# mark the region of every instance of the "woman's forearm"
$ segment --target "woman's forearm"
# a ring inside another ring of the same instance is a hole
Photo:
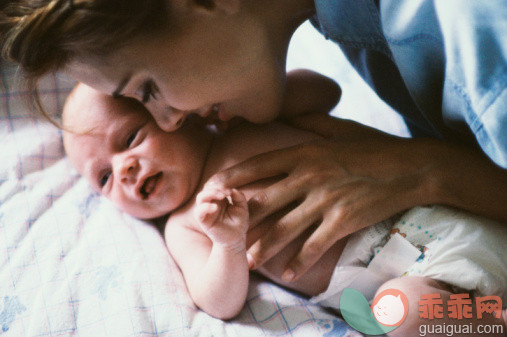
[[[394,182],[405,175],[405,181],[398,186],[403,200],[409,207],[432,203],[445,204],[502,221],[507,221],[507,170],[497,166],[478,149],[474,149],[434,139],[404,139],[392,136],[350,120],[344,120],[330,116],[313,114],[292,119],[291,124],[299,128],[317,133],[326,138],[336,141],[343,147],[353,147],[350,158],[360,158],[351,161],[352,165],[359,162],[363,167],[349,166],[350,172],[361,172],[368,176],[377,176]],[[366,153],[376,160],[369,161],[358,152]],[[350,165],[346,160],[342,162],[346,166]],[[361,149],[361,143],[366,144]]]
[[[502,221],[507,223],[507,170],[497,166],[487,157],[479,151],[436,140],[425,139],[413,141],[414,156],[421,155],[426,161],[428,169],[425,175],[427,181],[425,191],[430,197],[433,203],[445,204],[469,211],[487,217]]]

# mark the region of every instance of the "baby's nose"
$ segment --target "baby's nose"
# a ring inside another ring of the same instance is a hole
[[[120,180],[120,182],[124,184],[129,184],[127,183],[133,184],[136,182],[137,174],[139,168],[139,164],[136,158],[130,157],[126,157],[119,165],[117,176]]]

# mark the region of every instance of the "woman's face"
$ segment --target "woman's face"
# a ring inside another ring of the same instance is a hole
[[[197,114],[208,119],[212,122],[218,120],[227,121],[234,117],[242,117],[254,123],[261,123],[273,120],[277,115],[282,102],[285,73],[285,50],[275,51],[270,37],[254,19],[234,12],[198,9],[177,3],[171,10],[175,19],[172,26],[166,31],[149,36],[137,37],[100,63],[88,61],[73,62],[68,70],[73,77],[104,93],[135,98],[143,103],[163,130],[170,131],[177,129],[188,114]]]

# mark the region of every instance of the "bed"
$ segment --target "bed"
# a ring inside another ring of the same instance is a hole
[[[5,336],[313,336],[361,336],[334,313],[313,304],[301,297],[263,279],[253,275],[246,305],[238,317],[228,322],[218,320],[198,310],[192,303],[179,270],[168,253],[160,232],[154,224],[137,220],[115,209],[111,203],[95,193],[71,167],[64,155],[60,130],[45,120],[35,117],[25,103],[27,92],[20,90],[14,65],[1,63],[0,71],[0,335]],[[289,69],[300,67],[312,68],[336,79],[343,88],[343,99],[333,113],[338,116],[355,119],[388,132],[404,136],[407,132],[402,120],[385,106],[359,79],[335,46],[325,40],[306,23],[297,33],[290,47]],[[41,96],[47,111],[54,116],[60,112],[66,96],[74,82],[62,75],[45,77],[41,84]]]

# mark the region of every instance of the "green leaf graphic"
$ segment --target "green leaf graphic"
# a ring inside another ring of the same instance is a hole
[[[397,328],[397,327],[385,326],[381,324],[376,320],[366,299],[359,291],[349,288],[345,288],[341,295],[340,302],[340,310],[343,317],[350,326],[361,333],[372,335],[379,335],[387,333]]]

